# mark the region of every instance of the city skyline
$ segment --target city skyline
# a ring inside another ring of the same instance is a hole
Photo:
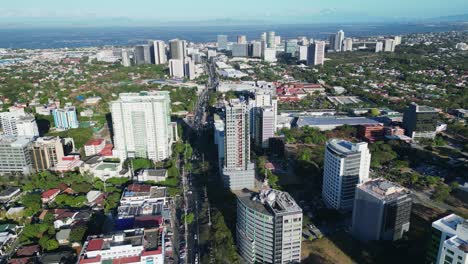
[[[252,3],[245,0],[238,1],[236,5],[226,8],[211,0],[198,1],[196,2],[184,0],[177,2],[178,6],[184,6],[184,10],[191,10],[184,12],[176,8],[172,2],[154,2],[147,0],[139,1],[139,5],[129,5],[129,0],[105,1],[94,2],[87,0],[76,2],[48,0],[38,2],[29,0],[4,3],[0,10],[0,25],[31,26],[45,25],[49,26],[60,22],[70,26],[85,23],[92,24],[97,21],[106,21],[106,25],[123,26],[135,26],[148,23],[152,26],[164,25],[168,23],[201,22],[216,20],[222,20],[228,23],[285,23],[289,24],[304,23],[320,23],[345,22],[349,23],[366,22],[415,21],[441,17],[466,15],[468,11],[468,4],[461,0],[452,0],[450,4],[433,0],[424,2],[424,9],[420,8],[422,1],[413,1],[409,2],[400,0],[390,2],[376,3],[370,0],[360,1],[317,1],[312,4],[305,0],[295,0],[294,6],[284,2],[270,2],[263,0]],[[142,9],[141,5],[147,7]]]

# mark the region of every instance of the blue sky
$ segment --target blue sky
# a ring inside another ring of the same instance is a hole
[[[415,20],[434,17],[464,14],[468,13],[468,0],[336,0],[163,0],[24,0],[2,0],[0,7],[0,23],[51,20],[57,21],[80,20],[85,18],[91,20],[125,18],[129,21],[148,20],[157,22],[180,21],[198,21],[218,19],[253,20],[275,22],[292,22],[303,23],[308,21],[327,22],[339,20],[351,22],[355,21],[384,21],[404,19]]]

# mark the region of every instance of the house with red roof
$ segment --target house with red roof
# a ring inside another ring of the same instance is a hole
[[[50,189],[42,193],[41,196],[42,203],[45,204],[50,202],[54,200],[60,193],[60,189],[54,188],[55,189]]]
[[[102,151],[105,148],[106,144],[105,140],[101,138],[102,139],[92,139],[87,142],[84,146],[85,154],[87,156],[91,156],[96,155]]]

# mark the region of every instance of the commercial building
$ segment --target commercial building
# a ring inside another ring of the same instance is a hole
[[[84,244],[79,257],[78,263],[81,264],[128,263],[142,264],[146,263],[159,264],[164,264],[164,236],[161,237],[159,229],[147,229],[140,228],[121,231],[108,235],[94,236],[88,237],[88,240]]]
[[[231,50],[233,58],[234,57],[247,57],[248,55],[248,44],[244,43],[240,44],[241,43],[236,43],[238,44],[233,44]]]
[[[432,223],[431,236],[431,240],[427,250],[427,254],[426,263],[433,264],[439,264],[439,259],[441,259],[441,255],[444,250],[444,242],[449,239],[456,235],[457,226],[462,224],[465,220],[464,218],[454,214],[449,215],[437,220]],[[443,261],[442,264],[446,264]]]
[[[154,64],[163,64],[167,63],[166,46],[164,41],[160,40],[151,40],[153,41],[149,41],[150,50],[151,58],[151,62]]]
[[[54,122],[56,129],[60,130],[64,130],[73,129],[79,128],[79,123],[77,117],[76,108],[73,106],[67,106],[64,108],[59,108],[52,110],[52,114],[54,119]]]
[[[466,220],[457,226],[455,235],[444,242],[443,245],[442,251],[438,260],[438,264],[468,264],[468,220]]]
[[[297,57],[299,61],[307,61],[308,57],[308,46],[303,45],[299,45],[297,49],[297,53],[296,57]]]
[[[226,35],[218,35],[217,38],[217,45],[218,47],[216,48],[220,51],[223,50],[227,50],[228,36]]]
[[[403,234],[409,230],[412,199],[410,198],[408,190],[400,186],[381,178],[369,180],[357,186],[356,191],[352,222],[352,234],[357,238],[364,241],[385,240],[397,240],[402,238]]]
[[[275,62],[277,61],[276,54],[276,48],[264,48],[263,51],[262,57],[263,61],[270,62]]]
[[[343,41],[343,46],[342,50],[345,52],[348,51],[352,51],[353,49],[353,39],[351,38],[345,38]]]
[[[180,78],[184,78],[185,67],[184,62],[183,60],[175,59],[170,59],[169,62],[169,69],[170,75],[171,77]]]
[[[31,145],[31,156],[33,168],[36,171],[42,171],[50,169],[56,166],[62,159],[65,156],[62,141],[59,137],[44,137],[42,138],[37,138]]]
[[[384,51],[383,50],[384,43],[382,41],[378,41],[377,43],[376,41],[375,51],[376,53]]]
[[[372,119],[361,117],[336,116],[330,116],[326,117],[320,116],[300,116],[297,121],[296,124],[297,127],[302,127],[306,126],[313,127],[317,128],[322,131],[331,130],[344,125],[356,126],[361,125],[379,125],[380,123]]]
[[[21,173],[24,175],[30,175],[33,171],[30,149],[31,139],[24,137],[4,136],[0,136],[0,175],[9,174]]]
[[[436,134],[436,130],[438,117],[438,112],[434,108],[426,106],[422,106],[412,103],[405,111],[403,117],[403,127],[405,130],[405,135],[414,139],[419,138],[434,138]]]
[[[247,44],[247,37],[244,35],[239,35],[237,38],[237,44]]]
[[[321,41],[317,41],[312,44],[309,45],[307,53],[307,64],[310,65],[321,65],[324,63],[325,55],[325,42]]]
[[[322,194],[323,199],[327,207],[339,210],[351,210],[353,207],[356,185],[366,181],[369,177],[369,172],[371,156],[367,143],[363,142],[359,143],[354,143],[343,140],[333,139],[326,143],[325,151],[324,170]]]
[[[255,135],[254,139],[257,146],[265,149],[269,147],[269,139],[274,137],[276,128],[275,121],[276,120],[275,113],[273,107],[269,106],[264,106],[257,108],[255,123]]]
[[[271,31],[266,34],[266,40],[267,48],[274,48],[276,49],[275,32],[273,31]]]
[[[257,130],[264,124],[261,122],[257,122],[256,119],[260,117],[260,112],[262,107],[271,107],[272,113],[266,115],[268,116],[272,115],[273,119],[273,135],[276,131],[277,121],[277,109],[278,101],[270,93],[264,92],[255,92],[255,100],[249,100],[250,124],[250,128],[251,136],[255,139],[257,134]]]
[[[236,225],[237,233],[237,244],[240,255],[246,263],[299,263],[301,259],[302,219],[303,217],[302,210],[288,193],[272,189],[264,185],[259,194],[246,190],[236,192],[237,198],[237,221]]]
[[[262,46],[261,42],[256,41],[252,41],[249,45],[249,56],[255,58],[261,58],[262,56]]]
[[[225,143],[224,156],[223,179],[225,187],[234,190],[240,190],[244,188],[253,188],[255,181],[255,172],[254,165],[250,160],[250,126],[249,109],[245,102],[243,102],[238,99],[232,99],[225,107]]]
[[[151,64],[151,53],[150,46],[148,45],[137,45],[136,47],[135,45],[134,56],[135,63],[136,65]]]
[[[385,128],[383,125],[377,124],[379,125],[362,125],[358,126],[358,137],[369,143],[373,143],[377,141],[380,141],[385,139]]]
[[[176,60],[180,60],[184,61],[187,55],[187,51],[186,48],[187,44],[185,40],[174,39],[169,41],[170,54],[171,59]]]
[[[31,137],[35,137],[39,136],[39,132],[37,124],[35,118],[32,114],[27,114],[23,112],[17,111],[19,112],[4,112],[0,113],[0,124],[2,128],[4,135],[17,136]]]
[[[147,158],[156,161],[160,161],[170,157],[171,153],[172,137],[172,129],[170,121],[170,113],[171,113],[169,92],[165,91],[159,91],[155,92],[125,93],[119,94],[119,99],[110,103],[114,133],[114,155],[122,161],[130,157],[141,158]]]
[[[384,40],[384,44],[383,51],[386,52],[394,52],[395,50],[395,41],[392,39],[386,39]]]
[[[334,42],[329,44],[333,45],[334,52],[341,52],[343,47],[343,42],[345,38],[345,35],[343,30],[339,30],[334,36],[333,41]]]
[[[218,162],[218,168],[221,173],[224,166],[224,156],[225,150],[224,151],[225,144],[224,146],[225,140],[225,132],[224,130],[225,126],[224,122],[220,117],[219,115],[215,115],[214,118],[214,142],[216,146],[217,144]]]
[[[129,52],[127,49],[122,49],[121,53],[122,59],[122,65],[125,67],[130,67],[132,65]]]
[[[291,57],[295,57],[298,49],[298,40],[296,39],[290,39],[292,40],[287,40],[285,43],[285,51],[284,49],[285,54],[286,54]]]

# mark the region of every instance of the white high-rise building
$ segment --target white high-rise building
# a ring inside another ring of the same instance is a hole
[[[270,62],[275,62],[277,61],[276,54],[276,48],[265,48],[263,51],[263,61]]]
[[[254,188],[255,178],[255,170],[254,165],[250,160],[250,122],[248,106],[243,102],[237,99],[233,99],[225,106],[225,141],[224,156],[223,179],[225,187],[234,190],[240,190],[244,188],[250,189]]]
[[[247,37],[244,35],[239,35],[237,38],[237,44],[247,44]]]
[[[170,119],[171,110],[169,92],[165,91],[158,91],[156,92],[124,93],[119,94],[119,99],[110,103],[114,133],[114,155],[118,157],[123,161],[130,157],[143,158],[147,158],[157,162],[166,159],[171,156],[172,134],[172,129]]]
[[[395,50],[395,41],[392,39],[385,39],[384,42],[384,52],[394,52]]]
[[[135,64],[137,65],[150,64],[151,62],[151,55],[150,46],[148,45],[137,45],[136,47],[135,45],[134,56]]]
[[[260,58],[262,55],[262,43],[257,41],[252,41],[250,45],[249,46],[249,56],[251,57]]]
[[[298,46],[298,50],[297,53],[298,53],[297,57],[299,61],[307,61],[308,51],[308,46],[304,46],[300,45],[302,46]]]
[[[457,226],[462,224],[465,220],[464,218],[455,214],[451,214],[435,221],[432,223],[431,238],[427,252],[427,256],[426,263],[431,264],[438,264],[442,254],[444,250],[444,242],[449,239],[456,235],[457,231]]]
[[[255,117],[255,134],[254,138],[255,140],[255,144],[260,147],[266,149],[269,145],[269,139],[275,136],[275,119],[276,121],[275,113],[273,107],[269,106],[264,106],[257,109]]]
[[[171,59],[184,61],[187,55],[187,44],[185,40],[173,39],[174,40],[170,40],[169,44],[170,50]]]
[[[343,30],[339,30],[335,35],[334,42],[334,49],[336,52],[340,52],[342,51],[342,47],[345,36],[345,34]]]
[[[353,39],[351,38],[345,38],[343,42],[343,50],[344,52],[348,51],[352,51],[353,49]]]
[[[169,62],[169,68],[170,76],[173,77],[180,78],[184,78],[184,71],[185,71],[184,67],[184,62],[183,60],[175,59],[170,59]]]
[[[39,132],[37,124],[35,118],[32,114],[27,114],[23,112],[2,112],[0,115],[0,124],[2,128],[4,136],[5,135],[30,137],[30,138],[39,136]]]
[[[400,36],[394,36],[393,38],[395,42],[395,46],[398,45],[400,45],[402,42],[402,37]]]
[[[276,48],[276,44],[275,33],[274,31],[271,31],[266,34],[266,40],[267,48]]]
[[[195,65],[192,59],[190,58],[186,58],[184,62],[184,77],[190,80],[196,79],[195,78]]]
[[[345,140],[331,139],[326,145],[324,165],[323,187],[322,192],[323,199],[327,207],[339,210],[351,210],[353,207],[356,185],[365,182],[369,177],[369,172],[371,156],[367,143],[363,142],[359,143],[353,143]]]
[[[276,131],[277,121],[277,107],[278,103],[277,99],[273,98],[271,94],[267,93],[255,93],[255,100],[249,100],[250,117],[251,135],[255,140],[257,134],[257,126],[258,122],[256,120],[259,115],[260,108],[265,107],[271,107],[272,111],[273,121],[273,135]]]
[[[158,65],[167,63],[166,48],[165,42],[161,40],[151,40],[153,41],[149,41],[152,63]]]
[[[457,225],[455,235],[444,242],[443,245],[442,251],[438,260],[438,264],[468,264],[468,220],[466,220],[462,223]]]
[[[267,33],[265,32],[263,32],[260,37],[260,41],[265,41],[266,43],[267,39]]]
[[[218,47],[216,48],[220,51],[223,50],[227,50],[228,42],[228,36],[226,35],[218,35],[217,38],[217,43]]]
[[[375,51],[376,53],[384,51],[383,50],[384,43],[380,41],[378,41],[377,43],[376,41]]]
[[[121,53],[122,59],[122,65],[125,67],[129,67],[131,66],[131,62],[130,58],[129,51],[125,49],[122,49]]]
[[[310,65],[321,65],[324,63],[325,55],[325,45],[326,45],[324,41],[316,41],[316,42],[310,45],[309,44],[307,55],[307,64]]]

